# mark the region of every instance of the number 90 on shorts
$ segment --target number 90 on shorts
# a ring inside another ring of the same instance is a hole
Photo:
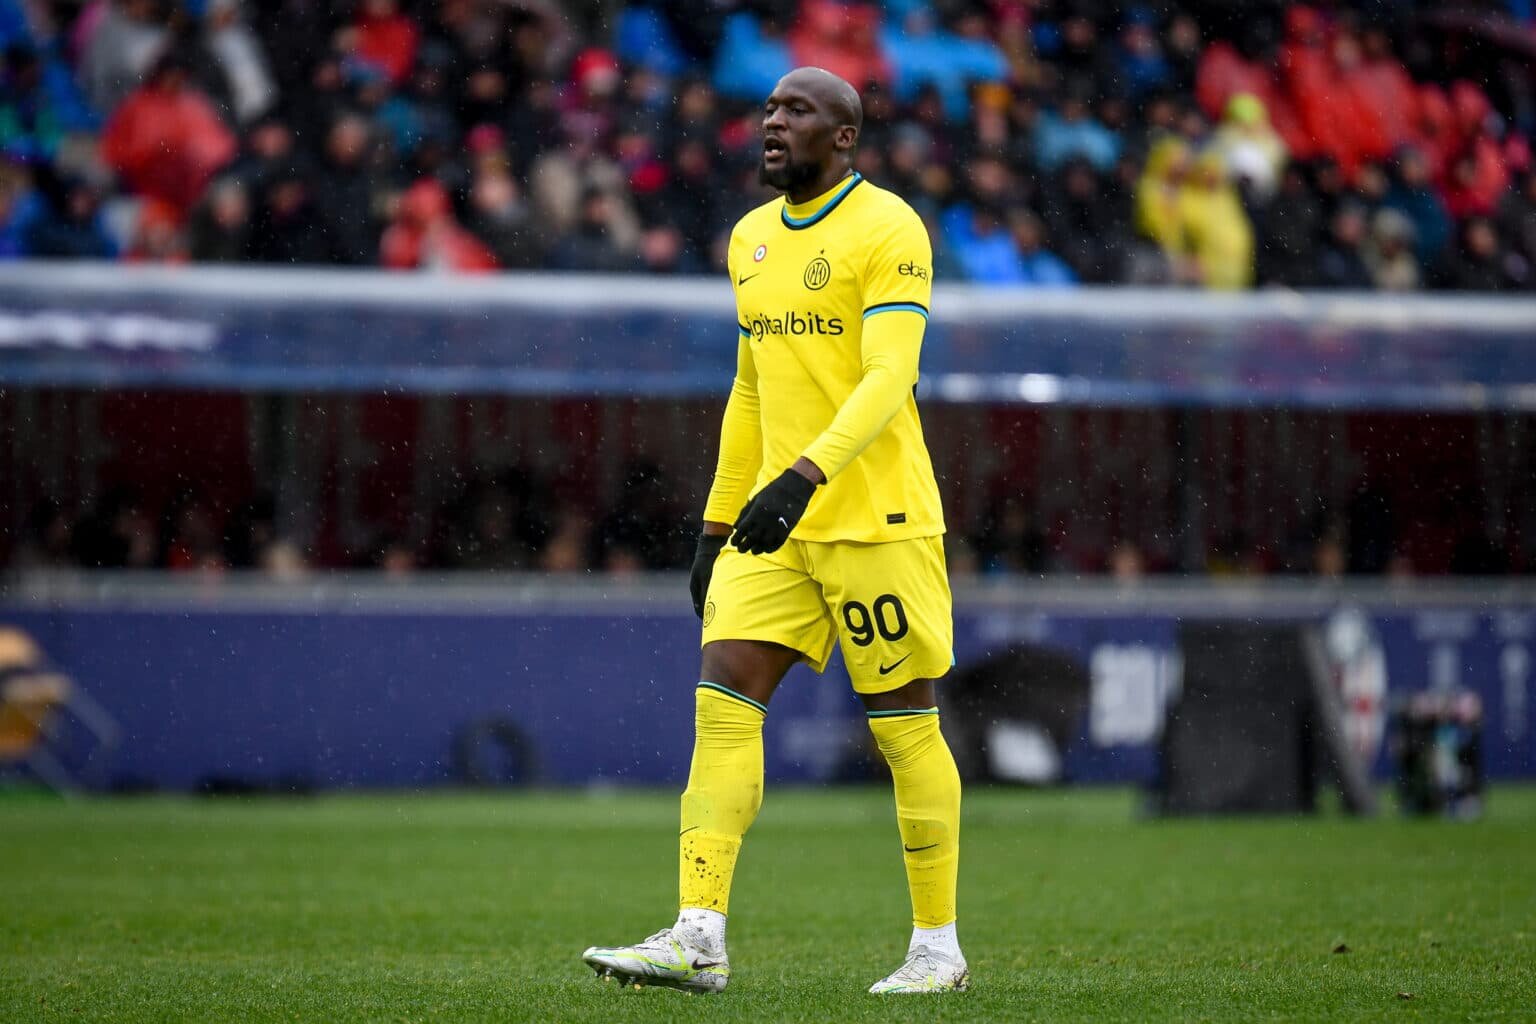
[[[941,536],[877,543],[791,541],[774,554],[748,556],[727,545],[715,566],[707,599],[714,609],[703,630],[703,644],[732,638],[780,643],[799,652],[818,673],[824,670],[835,642],[839,644],[855,691],[872,694],[898,688],[915,679],[939,678],[953,665],[952,599],[947,579]]]

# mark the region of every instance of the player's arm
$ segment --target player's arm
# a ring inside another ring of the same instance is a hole
[[[761,466],[763,451],[757,377],[750,346],[750,335],[739,326],[737,369],[722,421],[719,453],[714,477],[704,513],[704,534],[726,534],[747,501]]]
[[[824,479],[831,479],[849,465],[883,431],[909,399],[918,378],[920,352],[927,323],[931,281],[931,246],[922,221],[910,209],[872,249],[865,274],[860,380],[827,427],[802,453]]]
[[[782,546],[805,511],[816,487],[837,475],[880,435],[908,400],[916,382],[930,290],[931,245],[920,219],[909,210],[873,247],[865,271],[860,381],[838,410],[829,426],[809,445],[793,465],[757,493],[736,523],[733,542],[741,549],[752,553],[772,552]]]
[[[925,309],[888,309],[873,310],[865,324],[862,342],[862,377],[829,424],[797,461],[755,495],[735,523],[733,541],[739,549],[755,554],[775,551],[781,547],[803,515],[816,487],[846,467],[890,422],[908,399],[917,378],[918,360],[926,318]]]
[[[762,462],[762,443],[756,370],[751,351],[750,333],[739,327],[737,369],[723,419],[717,464],[705,510],[703,524],[690,574],[690,592],[696,614],[703,619],[714,562],[723,548],[739,510],[747,500]]]
[[[866,311],[861,350],[861,379],[828,426],[806,449],[802,461],[809,462],[823,479],[810,478],[818,483],[835,476],[852,462],[886,427],[905,404],[918,378],[919,355],[927,322],[927,310],[914,303]]]

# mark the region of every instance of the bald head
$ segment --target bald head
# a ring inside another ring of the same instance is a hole
[[[822,68],[811,66],[803,66],[793,70],[780,79],[778,88],[791,87],[801,89],[827,111],[839,125],[851,125],[856,132],[862,128],[862,102],[857,90],[846,80]]]
[[[764,156],[758,173],[761,182],[786,193],[792,201],[799,202],[819,194],[850,173],[862,123],[862,103],[856,90],[845,80],[819,67],[800,67],[781,77],[763,107]]]

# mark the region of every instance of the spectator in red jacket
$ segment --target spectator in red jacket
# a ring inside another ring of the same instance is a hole
[[[1458,221],[1473,216],[1488,216],[1494,212],[1506,189],[1508,173],[1497,145],[1488,139],[1478,139],[1453,162],[1443,189],[1447,208]]]
[[[1406,68],[1393,52],[1389,35],[1382,28],[1370,28],[1363,33],[1360,40],[1362,57],[1360,65],[1353,75],[1353,89],[1379,120],[1390,145],[1395,148],[1419,142],[1419,92]]]
[[[1236,95],[1245,94],[1255,97],[1273,114],[1279,95],[1274,80],[1272,61],[1260,55],[1251,59],[1230,42],[1218,40],[1209,46],[1200,59],[1195,90],[1197,102],[1210,119],[1215,120],[1222,118],[1231,99]]]
[[[1355,32],[1341,28],[1334,32],[1330,48],[1335,94],[1336,119],[1340,141],[1344,148],[1342,157],[1358,165],[1365,162],[1382,160],[1390,155],[1394,140],[1390,137],[1385,113],[1377,107],[1366,74],[1365,58],[1359,38]]]
[[[880,11],[872,4],[845,4],[827,0],[809,0],[802,9],[800,18],[788,37],[795,64],[821,67],[861,87],[873,81],[885,87],[891,86],[891,72],[878,42]]]
[[[441,183],[433,179],[425,179],[412,186],[401,196],[395,219],[385,231],[381,243],[382,264],[396,270],[429,269],[466,273],[478,273],[496,270],[496,259],[487,247],[455,220],[447,191]]]
[[[623,80],[622,69],[616,58],[607,50],[594,47],[582,51],[572,62],[570,84],[562,96],[558,118],[560,130],[569,158],[581,165],[593,157],[610,154],[619,114],[619,95]]]
[[[355,33],[353,51],[358,58],[380,71],[397,87],[406,81],[415,63],[419,39],[418,29],[410,19],[400,13],[397,0],[362,0],[358,17],[352,27]]]
[[[1208,47],[1199,59],[1195,89],[1196,102],[1212,122],[1223,120],[1233,97],[1245,94],[1257,98],[1267,113],[1269,121],[1294,159],[1309,159],[1320,151],[1300,123],[1289,94],[1283,88],[1276,70],[1277,59],[1270,21],[1258,19],[1249,24],[1243,35],[1235,42],[1217,40]]]
[[[1453,84],[1450,94],[1457,144],[1444,186],[1446,205],[1458,220],[1471,216],[1486,216],[1493,214],[1509,184],[1510,174],[1502,147],[1490,130],[1490,121],[1497,119],[1488,100],[1479,88],[1465,80]]]
[[[1287,39],[1280,52],[1279,70],[1282,87],[1296,110],[1298,136],[1284,139],[1291,150],[1302,155],[1327,154],[1342,167],[1346,178],[1352,179],[1357,155],[1346,137],[1353,104],[1346,101],[1328,46],[1326,27],[1320,14],[1311,8],[1298,6],[1286,11]]]
[[[1415,129],[1418,140],[1417,148],[1425,155],[1433,177],[1438,181],[1443,178],[1457,149],[1456,118],[1446,92],[1437,84],[1429,83],[1418,86],[1415,110]]]
[[[237,154],[237,142],[207,97],[190,87],[187,66],[176,56],[160,58],[144,85],[130,95],[109,119],[102,137],[102,157],[123,179],[135,194],[159,200],[183,214],[196,203],[211,177]]]

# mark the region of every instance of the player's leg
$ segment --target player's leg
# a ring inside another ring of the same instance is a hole
[[[723,640],[707,644],[703,650],[700,679],[695,695],[695,742],[687,787],[682,797],[679,842],[679,912],[675,923],[634,946],[588,948],[583,959],[603,978],[637,986],[658,985],[702,992],[722,992],[730,977],[724,934],[731,886],[741,843],[761,804],[763,785],[762,727],[773,691],[801,654],[780,644],[748,640]]]
[[[952,663],[952,607],[939,537],[870,545],[839,544],[815,546],[813,557],[824,596],[834,613],[845,662],[855,689],[866,706],[869,726],[891,772],[914,923],[906,964],[870,989],[874,992],[924,992],[962,990],[968,982],[967,968],[956,937],[956,888],[959,851],[961,786],[955,762],[940,729],[933,679],[946,673]]]
[[[679,848],[679,915],[674,925],[631,947],[591,947],[583,959],[603,976],[637,984],[657,984],[708,992],[722,991],[730,977],[724,937],[730,890],[742,841],[760,806],[763,789],[762,727],[774,689],[795,661],[806,660],[819,671],[825,664],[834,641],[828,612],[791,543],[770,557],[747,556],[728,548],[716,564],[705,609],[701,670],[695,697],[695,743],[688,784],[681,801]]]
[[[865,706],[870,728],[891,771],[900,836],[914,922],[905,963],[891,975],[875,984],[870,991],[885,994],[963,990],[969,982],[968,969],[958,941],[956,921],[961,785],[955,762],[940,729],[932,680],[914,680],[892,691],[860,695]]]
[[[799,652],[781,644],[747,640],[719,640],[704,646],[699,686],[696,691],[695,743],[687,785],[681,799],[679,843],[679,925],[709,948],[723,949],[730,891],[742,840],[761,807],[764,779],[763,728],[769,700],[783,676],[801,657]]]

